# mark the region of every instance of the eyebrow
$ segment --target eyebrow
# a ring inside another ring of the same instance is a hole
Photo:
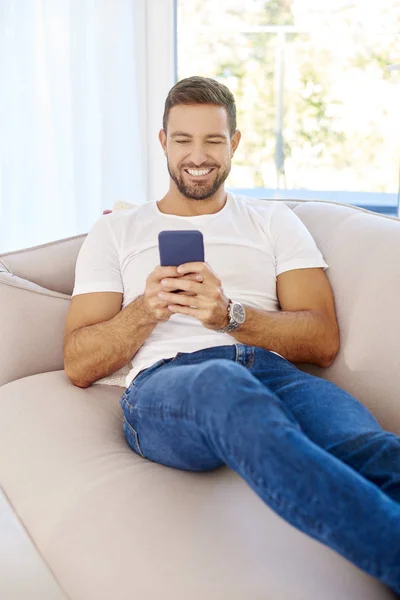
[[[186,137],[190,138],[194,137],[190,134],[183,132],[178,131],[171,134],[171,138],[180,137]],[[219,133],[214,133],[216,134],[209,134],[204,137],[208,138],[220,138],[226,140],[226,136]]]

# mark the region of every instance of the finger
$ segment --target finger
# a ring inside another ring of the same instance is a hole
[[[221,285],[221,281],[216,274],[206,262],[194,262],[190,263],[185,263],[177,267],[178,274],[180,273],[184,274],[185,273],[195,272],[203,277],[203,281],[207,282],[211,284],[214,283],[219,286]]]
[[[161,282],[154,278],[149,277],[147,281],[147,290],[152,293],[157,294],[160,290],[160,286]],[[184,276],[174,277],[171,281],[176,282],[179,280],[196,281],[200,283],[203,281],[203,276],[196,274],[189,274]],[[181,291],[182,286],[176,283],[175,288],[175,292],[179,294],[181,293],[193,296],[196,295],[196,292]],[[170,287],[171,291],[173,291],[173,286]],[[165,287],[161,285],[161,290]]]
[[[178,278],[168,279],[161,279],[161,286],[162,290],[169,291],[180,290],[196,294],[200,294],[203,290],[202,283],[196,282],[192,280],[182,278]]]
[[[197,281],[201,283],[203,281],[203,277],[201,275],[197,274],[188,274],[186,275],[180,276],[176,279],[180,280],[181,279],[185,279],[191,281]],[[190,296],[195,296],[196,294],[195,292],[191,292],[179,290],[175,290],[177,291],[174,293],[181,294],[182,294]]]
[[[187,279],[189,280],[202,282],[204,278],[203,277],[202,275],[193,273],[190,273],[190,274],[179,276],[178,279]]]
[[[202,315],[202,311],[198,309],[185,306],[186,307],[179,305],[169,305],[168,308],[170,312],[175,313],[182,314],[194,317],[200,320],[201,322]]]
[[[203,274],[207,266],[206,263],[202,262],[191,262],[189,263],[185,263],[181,265],[179,265],[177,269],[178,275],[181,275],[189,273],[196,273]]]
[[[159,292],[158,296],[162,301],[170,305],[177,305],[191,307],[189,306],[194,306],[197,308],[199,304],[198,298],[194,299],[193,297],[181,294],[176,294],[164,292]]]
[[[158,265],[153,271],[151,275],[153,279],[159,282],[162,279],[168,277],[175,277],[179,276],[178,272],[177,271],[177,267],[173,266],[169,266],[167,267]]]
[[[206,307],[202,308],[196,308],[189,306],[185,306],[174,304],[168,306],[168,310],[172,313],[182,314],[194,317],[200,321],[204,327],[213,330],[217,330],[216,326],[220,319],[217,320],[215,314],[213,314],[213,311]],[[221,327],[219,324],[219,328]]]

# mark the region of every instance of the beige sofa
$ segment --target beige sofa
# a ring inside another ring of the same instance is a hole
[[[64,323],[74,282],[74,265],[85,234],[0,256],[0,599],[143,600],[387,600],[396,597],[386,587],[325,546],[292,527],[274,513],[236,473],[225,467],[206,473],[187,473],[150,462],[133,453],[123,437],[119,400],[124,388],[97,384],[85,389],[74,387],[64,373],[62,349]],[[341,334],[341,351],[329,369],[299,364],[302,369],[333,381],[360,399],[385,428],[400,435],[400,220],[348,206],[325,202],[286,201],[312,233],[330,268],[326,271],[334,291]]]

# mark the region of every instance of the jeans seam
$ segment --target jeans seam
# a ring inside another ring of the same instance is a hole
[[[123,420],[127,425],[128,427],[132,432],[134,436],[135,440],[135,444],[140,454],[143,458],[146,458],[141,449],[138,438],[138,434],[137,432],[126,419],[125,415],[123,415]]]
[[[254,363],[255,358],[255,354],[254,351],[253,351],[246,366],[247,369],[250,370]]]
[[[126,397],[121,398],[120,402],[123,412],[127,410],[130,415],[132,413],[133,405],[129,402],[128,397],[129,396],[124,396]]]
[[[252,482],[255,487],[261,492],[261,497],[265,493],[278,508],[282,508],[292,515],[298,515],[303,519],[309,519],[308,515],[299,510],[297,505],[288,503],[278,494],[274,493],[266,483],[264,479],[260,478],[256,479],[252,471],[246,471],[245,464],[243,460],[238,459],[236,455],[227,449],[227,450],[236,463],[244,473]],[[312,525],[316,533],[326,538],[328,532],[323,523],[314,520]],[[218,442],[221,446],[221,439],[218,434]],[[238,473],[238,474],[245,479],[242,474]],[[225,460],[225,464],[227,464]]]
[[[303,521],[305,519],[308,520],[310,516],[298,509],[298,506],[288,503],[279,495],[272,492],[269,487],[265,483],[262,479],[263,484],[258,484],[256,479],[255,481],[252,476],[251,479],[256,488],[259,489],[262,495],[267,495],[279,508],[283,508],[285,511],[291,515],[300,516]],[[313,521],[312,526],[315,532],[320,535],[325,537],[328,532],[323,524],[317,521]]]
[[[188,421],[194,424],[199,427],[203,427],[202,423],[197,420],[195,414],[193,415],[189,413],[178,412],[167,409],[162,411],[155,412],[153,407],[140,406],[140,407],[132,405],[127,401],[126,401],[128,405],[131,412],[135,411],[141,412],[145,412],[153,414],[155,416],[162,416],[166,415],[169,417],[173,417]]]
[[[132,413],[133,405],[129,402],[127,397],[126,397],[122,399],[121,399],[120,403],[123,410],[123,411],[127,410],[130,414]]]
[[[299,515],[303,519],[309,519],[308,515],[299,510],[295,504],[291,504],[284,500],[282,496],[273,492],[270,487],[266,484],[265,480],[260,478],[256,479],[253,472],[250,471],[245,473],[248,478],[252,481],[254,486],[261,492],[261,496],[265,493],[277,507],[282,508],[288,513],[292,515]],[[313,521],[313,526],[316,532],[317,533],[325,537],[328,532],[323,523],[315,521]],[[246,464],[242,461],[237,461],[236,456],[234,458],[243,470]]]

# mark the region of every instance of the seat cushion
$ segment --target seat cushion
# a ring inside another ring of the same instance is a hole
[[[0,599],[5,600],[67,600],[56,581],[32,542],[28,534],[17,517],[0,487]]]
[[[310,600],[388,600],[394,596],[377,580],[372,578],[332,550],[299,531],[275,514],[238,475],[227,467],[204,473],[182,471],[154,463],[133,453],[124,439],[120,404],[121,388],[114,386],[94,386],[84,389],[74,387],[61,370],[27,377],[0,387],[0,481],[12,506],[63,589],[71,600],[132,600],[205,600],[255,600],[299,598]]]

